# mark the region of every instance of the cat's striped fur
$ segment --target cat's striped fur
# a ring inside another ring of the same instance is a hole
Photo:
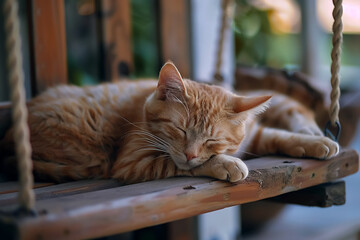
[[[273,93],[252,92],[246,97],[234,94],[220,87],[203,84],[183,79],[173,63],[166,63],[160,72],[159,80],[135,81],[127,81],[82,88],[71,86],[62,86],[50,89],[34,99],[29,104],[29,122],[33,152],[34,171],[39,176],[45,176],[58,181],[69,179],[100,178],[115,178],[130,183],[181,175],[192,176],[208,176],[233,182],[246,178],[248,170],[241,157],[247,155],[255,156],[278,153],[296,157],[308,156],[322,159],[337,155],[339,147],[336,143],[324,137],[314,121],[313,113],[299,103],[281,95],[273,95],[271,106],[268,101]],[[2,142],[2,147],[10,148],[12,140],[11,129]]]

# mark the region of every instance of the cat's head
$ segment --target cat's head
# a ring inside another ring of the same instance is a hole
[[[151,140],[152,147],[156,148],[160,151],[166,152],[180,169],[187,170],[200,165],[215,155],[220,154],[231,154],[236,152],[244,138],[245,130],[248,120],[257,113],[263,111],[266,107],[266,103],[270,98],[270,96],[253,97],[246,97],[238,96],[220,87],[199,83],[182,78],[176,67],[170,61],[161,68],[158,85],[154,93],[148,98],[144,108],[144,112],[149,131],[154,135]]]

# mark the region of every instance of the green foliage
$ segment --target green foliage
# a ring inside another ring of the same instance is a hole
[[[298,34],[276,34],[271,31],[268,15],[270,10],[265,10],[259,9],[251,5],[245,0],[236,0],[236,9],[233,27],[235,35],[235,53],[237,64],[268,66],[281,68],[287,65],[296,65],[300,63],[300,40]]]
[[[132,34],[133,53],[135,68],[135,77],[156,77],[160,68],[158,44],[157,13],[156,4],[156,0],[132,0],[131,3]]]

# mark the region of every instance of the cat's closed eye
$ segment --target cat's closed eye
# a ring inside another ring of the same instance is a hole
[[[183,128],[177,127],[176,128],[181,132],[182,132],[184,136],[186,136],[186,132]]]

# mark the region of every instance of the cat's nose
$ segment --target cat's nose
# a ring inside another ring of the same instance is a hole
[[[188,161],[189,161],[197,157],[194,153],[185,153],[187,160]]]

